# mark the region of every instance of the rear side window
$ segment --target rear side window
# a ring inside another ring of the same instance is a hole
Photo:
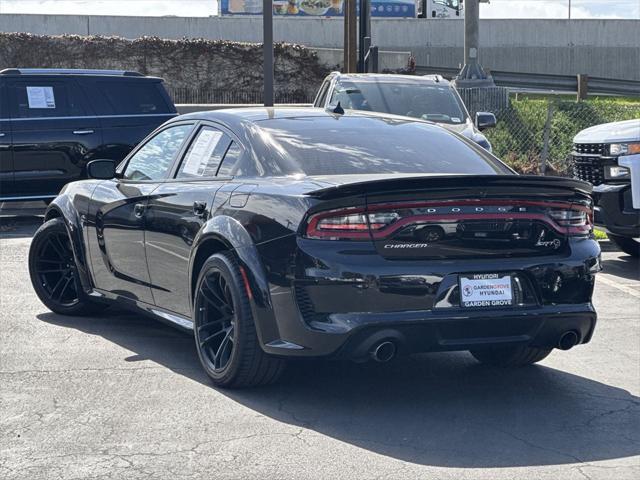
[[[243,151],[239,144],[232,142],[228,148],[218,172],[218,176],[231,176],[236,174],[238,169],[236,168],[239,164],[241,158],[243,154]]]
[[[182,145],[192,128],[192,125],[177,125],[163,130],[150,139],[130,158],[123,174],[123,178],[131,180],[141,180],[148,181],[161,180],[167,178],[168,173],[172,166],[174,158],[180,150]]]
[[[12,102],[13,118],[21,118],[63,117],[72,116],[82,116],[87,114],[81,94],[74,81],[65,82],[40,80],[37,79],[33,81],[27,80],[13,83],[10,87],[9,97]]]
[[[97,87],[104,96],[113,114],[121,115],[142,114],[169,113],[170,111],[164,97],[160,90],[159,82],[139,81],[97,81]]]

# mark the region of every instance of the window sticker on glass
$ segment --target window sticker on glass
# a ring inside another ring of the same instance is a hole
[[[28,105],[30,109],[51,108],[56,108],[53,87],[47,86],[27,86]]]
[[[185,161],[182,172],[187,174],[201,176],[205,174],[210,159],[215,148],[222,136],[222,132],[213,130],[202,130],[198,136]]]

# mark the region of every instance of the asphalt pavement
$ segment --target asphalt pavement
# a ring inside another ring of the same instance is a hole
[[[278,385],[232,392],[213,388],[200,368],[191,337],[148,318],[112,309],[97,317],[67,317],[50,313],[38,300],[28,280],[27,255],[31,236],[42,219],[0,217],[0,479],[198,479],[202,478],[309,479],[628,479],[640,479],[640,263],[603,242],[603,273],[599,274],[594,298],[600,320],[591,343],[566,352],[556,351],[540,364],[515,371],[479,366],[467,352],[418,355],[383,365],[312,361],[295,364]]]

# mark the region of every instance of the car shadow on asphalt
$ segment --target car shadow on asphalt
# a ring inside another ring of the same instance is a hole
[[[466,353],[444,353],[413,356],[382,365],[331,361],[293,361],[284,378],[276,385],[242,390],[216,390],[234,401],[275,420],[300,427],[379,454],[404,461],[431,466],[473,468],[554,465],[624,458],[640,454],[640,399],[623,389],[542,365],[513,370],[506,370],[481,366]],[[150,360],[213,389],[198,361],[192,337],[150,319],[110,308],[103,316],[89,318],[69,317],[48,313],[37,315],[41,321],[102,337],[135,353],[122,361]],[[571,352],[555,352],[551,355],[571,355]]]
[[[640,260],[629,255],[622,254],[621,257],[614,259],[606,259],[602,261],[603,272],[621,278],[631,280],[640,281]]]

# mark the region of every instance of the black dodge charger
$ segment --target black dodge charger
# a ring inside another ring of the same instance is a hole
[[[157,129],[117,166],[110,160],[95,160],[88,165],[89,179],[68,184],[49,207],[31,245],[29,267],[34,289],[47,307],[60,314],[89,315],[114,302],[193,332],[201,364],[217,386],[237,387],[274,382],[289,357],[325,357],[383,361],[414,352],[468,350],[481,362],[504,366],[521,366],[542,360],[555,348],[566,349],[590,341],[597,319],[591,300],[600,252],[592,233],[591,185],[573,179],[519,176],[480,146],[429,122],[355,111],[341,114],[326,110],[257,108],[188,114],[175,118]]]

